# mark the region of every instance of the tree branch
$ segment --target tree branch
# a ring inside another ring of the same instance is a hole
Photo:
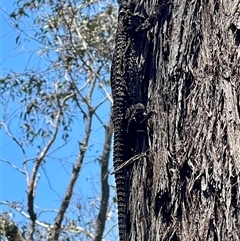
[[[96,235],[94,239],[94,241],[101,241],[105,227],[107,211],[109,196],[108,171],[108,167],[111,148],[111,144],[113,132],[113,124],[110,117],[110,121],[108,125],[105,129],[105,142],[101,159],[101,179],[102,195],[101,199],[100,210],[97,218],[97,222]]]
[[[79,226],[75,226],[73,227],[69,225],[70,226],[65,226],[61,228],[64,229],[64,230],[74,234],[78,234],[83,233],[88,237],[92,239],[94,239],[94,234],[91,233],[87,231],[83,228]],[[12,208],[18,212],[23,216],[28,219],[30,219],[30,217],[26,212],[22,210],[22,208],[17,207],[16,204],[13,204],[7,201],[2,201],[0,204],[3,204],[8,206]],[[41,222],[37,220],[36,221],[35,223],[41,227],[42,227],[48,230],[54,229],[54,226],[50,224],[45,222]],[[47,211],[51,211],[58,212],[58,210],[45,210]],[[107,241],[104,239],[102,239],[102,241]],[[25,239],[23,240],[25,241]],[[20,241],[22,241],[21,239]]]
[[[33,237],[35,224],[36,220],[36,215],[34,211],[34,201],[36,186],[38,178],[37,177],[37,173],[41,163],[46,155],[46,154],[52,145],[56,138],[58,132],[59,126],[60,121],[62,113],[62,108],[65,103],[72,95],[71,95],[64,97],[62,104],[59,103],[59,107],[56,118],[55,129],[51,139],[49,141],[46,146],[45,146],[36,160],[35,165],[32,171],[32,175],[30,183],[28,186],[28,196],[27,194],[28,200],[28,212],[31,220],[29,230],[29,235],[28,239],[32,241],[33,241]],[[58,83],[56,83],[55,86],[55,91],[57,94]]]
[[[4,162],[8,164],[13,168],[22,174],[26,175],[25,174],[25,172],[19,169],[17,166],[13,165],[10,161],[2,159],[0,159],[0,161]]]
[[[91,98],[94,88],[96,80],[95,79],[90,77],[90,84],[91,82],[88,98],[88,113],[87,120],[85,128],[85,134],[84,138],[80,147],[79,154],[76,162],[72,170],[72,175],[67,189],[61,205],[60,208],[59,212],[55,220],[54,227],[51,235],[50,240],[58,240],[61,230],[61,225],[66,211],[69,205],[73,192],[74,186],[77,180],[83,161],[88,145],[91,130],[92,122],[92,118],[93,114],[91,104],[90,102]]]

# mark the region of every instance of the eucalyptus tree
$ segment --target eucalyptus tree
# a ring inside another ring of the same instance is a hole
[[[239,184],[240,164],[239,139],[240,107],[239,37],[240,1],[190,0],[181,1],[177,0],[162,1],[158,0],[147,0],[138,2],[133,8],[133,19],[141,18],[143,23],[156,17],[151,27],[141,34],[132,31],[131,34],[138,34],[138,39],[135,45],[136,60],[139,70],[140,81],[138,87],[143,97],[147,95],[147,100],[142,98],[142,102],[146,107],[148,113],[154,111],[148,122],[143,150],[149,150],[133,160],[131,173],[128,217],[129,231],[129,240],[167,241],[212,240],[239,240],[240,235],[239,210],[240,185]],[[139,140],[136,131],[135,144]],[[130,41],[136,41],[133,36]]]
[[[140,82],[138,86],[148,113],[153,112],[147,122],[147,128],[140,138],[137,131],[131,138],[146,151],[132,158],[128,202],[129,200],[127,221],[129,232],[129,240],[187,240],[239,240],[239,162],[239,80],[239,1],[167,0],[136,1],[131,18],[151,24],[139,34],[135,50]],[[112,123],[104,124],[97,111],[105,98],[111,101],[108,88],[109,56],[113,49],[113,35],[116,19],[112,5],[105,2],[82,1],[81,3],[56,1],[44,2],[23,2],[19,1],[17,10],[9,14],[14,21],[14,27],[20,34],[15,40],[19,44],[26,39],[37,40],[41,49],[36,53],[50,63],[44,71],[27,70],[23,73],[8,72],[1,81],[1,88],[4,94],[1,101],[7,109],[11,100],[19,102],[21,108],[16,109],[9,117],[5,111],[1,123],[5,131],[23,152],[22,169],[7,160],[2,160],[26,176],[28,190],[26,206],[21,206],[13,202],[4,202],[27,217],[28,223],[26,235],[20,234],[29,240],[45,238],[54,239],[74,239],[75,233],[79,239],[86,237],[101,241],[102,220],[100,211],[94,226],[87,228],[69,220],[63,211],[69,210],[69,197],[72,189],[68,188],[53,223],[44,223],[34,209],[35,191],[39,181],[36,169],[47,165],[50,157],[52,141],[60,131],[64,141],[68,142],[70,126],[81,114],[86,124],[85,135],[86,139],[79,140],[79,149],[75,164],[71,169],[73,180],[84,161],[84,155],[89,146],[88,142],[93,118],[101,124],[106,131],[104,148],[101,157],[108,154],[112,131]],[[15,118],[19,119],[21,135],[14,135],[11,128],[11,121]],[[25,156],[29,145],[37,146],[38,154],[33,160]],[[107,180],[107,157],[101,159],[102,175],[102,182]],[[96,103],[91,101],[95,91],[94,87],[99,87],[103,100]],[[35,29],[28,31],[22,19],[34,19]],[[102,186],[103,190],[109,190],[107,184]],[[39,117],[43,117],[44,123],[39,122]],[[33,166],[30,173],[27,165]],[[12,225],[11,230],[19,231]],[[121,55],[122,59],[127,50]]]
[[[4,137],[10,141],[19,154],[16,159],[1,158],[3,169],[8,165],[16,172],[16,177],[21,174],[25,179],[25,186],[22,190],[23,196],[26,190],[25,199],[19,202],[19,197],[13,200],[1,200],[1,204],[7,206],[9,211],[1,214],[1,234],[11,240],[105,240],[115,240],[117,235],[116,229],[115,200],[110,194],[109,173],[109,164],[113,129],[110,117],[112,101],[109,86],[109,73],[116,21],[116,6],[112,1],[50,0],[31,1],[19,0],[14,3],[14,11],[8,12],[2,7],[2,12],[5,20],[8,24],[17,46],[15,54],[1,64],[4,67],[7,60],[12,60],[12,68],[4,68],[0,82],[2,113],[0,122]],[[99,179],[92,187],[91,200],[82,194],[82,185],[78,180],[81,176],[83,167],[87,167],[88,163],[95,163]],[[59,201],[54,208],[47,206],[49,190],[56,193]],[[58,174],[51,175],[52,168],[66,175],[57,186],[52,187],[52,183]],[[11,217],[10,213],[23,215],[23,223],[18,223],[17,219]],[[38,209],[38,200],[43,198],[47,208]],[[24,59],[23,55],[29,57],[24,65]],[[46,213],[50,214],[52,218],[46,219]],[[43,182],[46,187],[40,189]],[[3,179],[3,185],[8,181]]]

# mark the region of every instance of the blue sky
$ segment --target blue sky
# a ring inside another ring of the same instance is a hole
[[[39,208],[54,209],[58,209],[62,197],[65,192],[66,187],[70,178],[70,173],[78,148],[78,140],[81,141],[82,134],[79,128],[79,124],[81,121],[73,127],[71,134],[71,141],[58,151],[52,155],[53,158],[48,159],[46,168],[41,168],[39,173],[40,177],[35,203]],[[99,165],[97,159],[101,153],[104,137],[104,130],[95,117],[92,133],[91,142],[93,145],[90,151],[87,152],[86,158],[77,184],[75,188],[76,198],[80,199],[85,198],[90,202],[91,198],[100,193],[99,170]],[[18,47],[16,47],[16,33],[9,23],[5,13],[1,17],[1,53],[0,57],[1,73],[2,77],[7,69],[21,72],[26,68],[33,67],[39,63],[35,55],[29,56],[29,52],[24,53],[23,49],[34,49],[36,46],[32,43],[26,42]],[[26,193],[27,189],[25,176],[15,170],[9,165],[0,161],[0,168],[1,180],[0,187],[1,191],[0,196],[0,201],[6,200],[11,201],[21,201],[26,204]],[[9,161],[22,170],[22,164],[23,156],[19,147],[4,133],[3,129],[0,129],[0,158]],[[101,119],[106,123],[109,117],[109,103],[101,107],[100,114]],[[1,5],[4,10],[11,13],[14,8],[13,1],[4,1]],[[35,158],[37,150],[35,146],[28,148],[27,153],[29,158]],[[15,117],[11,126],[13,134],[18,131],[18,121]],[[43,215],[40,220],[49,221],[56,216],[49,213]],[[64,143],[60,139],[53,145],[56,148]],[[12,102],[10,110],[16,108],[19,104]],[[9,209],[5,206],[1,204],[0,211],[6,211]],[[0,105],[0,120],[2,117],[4,108]],[[110,176],[110,184],[114,185],[114,181],[113,176]],[[84,124],[82,124],[82,131],[84,128]],[[15,216],[20,219],[22,216]],[[109,166],[112,167],[112,161]],[[64,161],[60,161],[63,157]]]

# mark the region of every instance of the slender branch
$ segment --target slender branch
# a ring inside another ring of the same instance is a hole
[[[148,150],[144,152],[136,155],[132,157],[125,162],[118,166],[111,174],[111,175],[116,173],[117,172],[121,170],[125,167],[131,164],[135,161],[141,158],[142,157],[143,157],[147,156],[147,152],[150,150],[148,148]]]
[[[37,173],[42,162],[48,151],[52,145],[56,138],[59,128],[60,121],[62,113],[62,108],[64,104],[72,95],[73,94],[70,95],[65,97],[63,100],[62,104],[59,103],[59,108],[56,116],[55,129],[53,133],[52,137],[47,144],[43,149],[37,158],[35,162],[35,165],[32,171],[32,175],[29,187],[28,188],[28,212],[31,220],[29,230],[29,237],[28,237],[30,241],[33,241],[33,237],[35,224],[36,220],[36,215],[34,211],[34,203],[35,191],[38,178],[37,177]],[[58,87],[56,82],[55,87],[55,91],[57,94],[57,89]]]
[[[102,82],[101,83],[100,81],[99,86],[103,91],[106,96],[106,98],[111,102],[109,103],[113,104],[113,100],[111,96],[107,91],[104,86]]]
[[[105,135],[105,142],[101,159],[101,186],[101,190],[102,194],[100,208],[99,213],[97,219],[96,235],[94,239],[92,240],[97,241],[101,241],[105,227],[107,211],[109,196],[109,192],[108,173],[108,167],[111,148],[111,144],[113,132],[113,124],[110,117],[110,121],[108,125],[105,129],[106,130]]]
[[[17,21],[13,20],[8,12],[1,7],[0,6],[1,11],[5,13],[13,22],[13,24],[9,24],[7,25],[15,31],[17,29],[19,30],[21,34],[22,34],[28,38],[33,40],[42,45],[44,45],[44,43],[37,38],[36,38],[32,36],[27,33],[29,31],[25,31],[25,29],[20,28],[20,24]],[[8,21],[7,20],[3,18],[6,23],[8,23]],[[36,32],[35,28],[34,30],[33,28],[32,31]]]
[[[25,150],[23,148],[22,144],[14,137],[9,129],[4,122],[1,122],[0,125],[0,127],[3,126],[5,130],[5,133],[19,146],[22,151],[22,152],[25,158]]]
[[[87,149],[91,131],[92,121],[93,114],[91,104],[91,96],[92,96],[96,80],[94,79],[96,78],[91,78],[91,73],[90,75],[90,87],[88,96],[86,100],[88,105],[88,115],[86,118],[87,120],[85,128],[85,135],[82,142],[81,143],[78,157],[77,158],[75,165],[73,166],[71,178],[64,197],[60,207],[59,212],[56,218],[54,224],[54,226],[50,239],[48,240],[53,241],[58,240],[61,230],[61,225],[66,211],[69,205],[73,192],[74,186],[76,182],[79,175],[84,158]]]
[[[21,143],[14,137],[9,129],[3,121],[2,123],[1,121],[0,126],[3,126],[5,130],[5,133],[19,146],[23,154],[24,158],[23,166],[24,170],[25,171],[23,171],[25,175],[26,175],[26,181],[29,186],[29,176],[26,163],[27,162],[25,150],[24,149],[22,143]],[[14,169],[18,169],[21,173],[22,171],[20,171],[17,167]],[[11,163],[10,165],[12,165],[14,167]]]
[[[21,170],[16,166],[11,163],[10,161],[2,159],[0,159],[0,161],[4,162],[8,164],[19,172],[25,175],[25,172]]]
[[[83,233],[88,237],[92,239],[94,239],[94,234],[91,233],[87,231],[83,228],[79,226],[74,226],[74,227],[65,225],[67,226],[62,227],[64,230],[74,234],[78,234]],[[24,217],[28,219],[30,219],[30,217],[27,212],[23,211],[22,209],[11,203],[7,201],[1,201],[0,204],[3,204],[8,206],[12,208],[18,212]],[[41,227],[45,228],[48,230],[50,230],[54,228],[54,226],[50,224],[45,222],[41,222],[37,220],[36,219],[36,224],[40,226]],[[49,211],[58,212],[58,210],[43,210],[45,211]],[[102,239],[102,241],[107,241],[104,239]]]

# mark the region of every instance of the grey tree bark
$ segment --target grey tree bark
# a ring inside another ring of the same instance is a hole
[[[146,102],[148,111],[156,111],[148,121],[148,130],[146,135],[149,152],[133,163],[131,190],[129,198],[130,223],[131,227],[130,240],[159,241],[222,240],[240,240],[240,187],[239,183],[240,165],[240,102],[240,75],[239,71],[240,41],[240,1],[236,0],[229,1],[211,0],[174,0],[167,2],[158,0],[146,0],[141,2],[135,10],[141,13],[146,11],[149,15],[164,4],[156,23],[142,38],[139,43],[138,61],[142,78],[141,88],[143,95],[147,96]]]

